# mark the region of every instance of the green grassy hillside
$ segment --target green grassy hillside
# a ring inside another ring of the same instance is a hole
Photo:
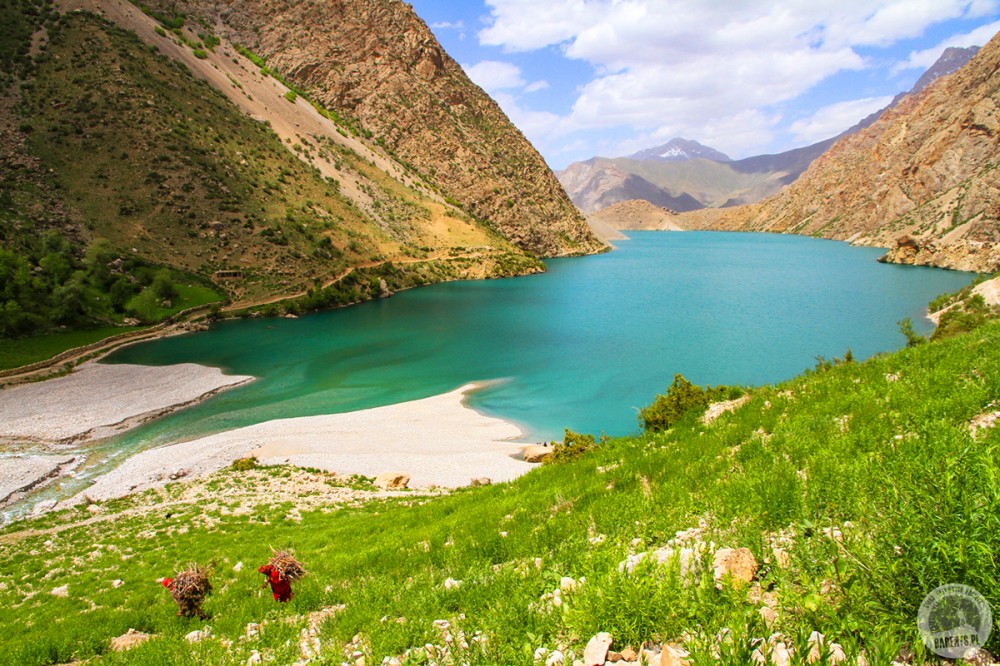
[[[321,654],[310,663],[340,664],[358,650],[370,665],[411,650],[402,663],[531,664],[537,647],[581,653],[588,639],[599,630],[612,633],[615,648],[683,640],[695,663],[715,663],[711,651],[720,650],[723,663],[746,663],[757,639],[779,632],[803,664],[810,632],[818,630],[852,657],[864,651],[870,664],[887,664],[907,645],[924,660],[915,620],[924,595],[943,583],[971,584],[1000,609],[995,557],[1000,550],[1000,433],[995,427],[969,432],[975,417],[996,410],[1000,394],[1000,322],[967,333],[859,363],[828,367],[772,387],[755,388],[747,404],[705,426],[691,413],[669,431],[607,441],[574,461],[544,466],[511,483],[461,490],[445,496],[376,500],[341,509],[318,502],[303,472],[284,468],[221,473],[202,487],[203,499],[187,485],[18,523],[0,532],[0,603],[6,609],[0,652],[16,664],[42,664],[100,657],[98,664],[244,664],[255,650],[272,663],[294,663],[313,623]],[[157,578],[192,560],[216,563],[207,621],[181,619]],[[293,547],[310,572],[289,605],[276,605],[261,589],[256,567],[265,562],[271,547]],[[749,547],[760,566],[753,585],[714,585],[710,566],[714,547]],[[694,572],[682,577],[677,557],[660,566],[647,559],[630,573],[619,566],[627,557],[672,545],[694,545]],[[126,653],[109,653],[109,640],[131,628],[153,634],[152,640]],[[232,495],[260,488],[275,478],[297,499]],[[551,596],[563,577],[585,580],[554,604]],[[184,635],[209,625],[212,637],[192,645]],[[450,646],[452,658],[429,656],[423,645]],[[771,606],[777,618],[768,628],[759,610]],[[262,623],[259,636],[245,640],[248,624]],[[995,632],[988,649],[1000,650],[1000,637]],[[448,620],[449,630],[435,628],[434,620]],[[50,594],[66,584],[67,597]],[[699,529],[679,541],[676,532]]]

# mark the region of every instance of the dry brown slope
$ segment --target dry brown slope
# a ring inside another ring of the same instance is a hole
[[[611,205],[592,214],[593,218],[603,222],[618,230],[656,230],[679,231],[683,229],[677,222],[679,216],[674,212],[654,205],[644,200],[628,200]]]
[[[294,4],[280,0],[233,0],[229,2],[176,4],[185,11],[220,23],[216,29],[267,59],[268,65],[331,109],[356,120],[389,150],[416,169],[471,214],[497,227],[508,239],[532,253],[549,256],[599,251],[601,247],[539,154],[506,117],[496,103],[468,79],[461,67],[442,49],[425,23],[402,0],[308,0]]]
[[[1000,270],[1000,185],[998,137],[1000,132],[1000,38],[993,38],[968,65],[917,94],[907,98],[864,131],[841,140],[819,159],[788,189],[758,204],[723,210],[698,211],[682,215],[681,223],[689,227],[795,233],[849,241],[856,244],[889,247],[888,261],[988,272]]]

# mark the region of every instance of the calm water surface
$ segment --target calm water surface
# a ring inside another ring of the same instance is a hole
[[[672,233],[636,232],[609,255],[549,261],[547,274],[495,281],[447,283],[401,293],[389,299],[294,319],[232,321],[217,324],[208,332],[161,340],[124,349],[107,362],[157,365],[192,362],[259,377],[258,381],[128,434],[109,444],[118,450],[129,450],[277,418],[348,411],[436,395],[471,381],[501,380],[473,395],[471,403],[476,409],[521,423],[532,439],[561,437],[563,427],[618,436],[638,430],[636,414],[680,372],[697,384],[761,384],[784,380],[815,364],[815,356],[842,356],[849,347],[859,359],[904,345],[896,321],[911,316],[918,330],[929,331],[925,307],[933,296],[968,285],[973,275],[936,269],[877,264],[881,250],[794,236],[699,232]]]

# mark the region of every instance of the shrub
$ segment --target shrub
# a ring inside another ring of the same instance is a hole
[[[202,59],[206,59],[208,54],[204,49],[193,49],[193,55],[197,58]]]
[[[954,306],[942,314],[937,327],[932,335],[934,340],[947,338],[977,328],[998,315],[985,301],[981,295],[977,294]],[[908,338],[907,346],[911,346]],[[925,338],[920,338],[921,343]]]
[[[564,439],[562,443],[556,442],[552,442],[553,455],[545,460],[545,464],[563,463],[575,459],[592,450],[596,447],[596,441],[593,435],[576,433],[567,428],[564,430]]]
[[[290,90],[283,94],[286,100],[291,103],[295,103],[297,98],[297,92]]]
[[[733,386],[701,387],[693,384],[680,374],[676,374],[672,383],[664,394],[658,395],[652,404],[640,410],[638,415],[641,427],[648,432],[656,432],[666,430],[692,412],[703,412],[710,402],[736,399],[744,394],[746,390]]]
[[[906,346],[909,348],[915,347],[925,342],[925,338],[914,331],[912,322],[910,318],[905,318],[898,322],[899,329],[906,339]]]
[[[234,471],[248,471],[256,469],[260,467],[259,463],[256,457],[251,456],[237,459],[232,462],[231,467]]]

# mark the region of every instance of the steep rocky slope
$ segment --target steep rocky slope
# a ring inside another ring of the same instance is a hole
[[[468,188],[491,188],[478,202],[444,186],[440,174],[471,163],[429,154],[408,162],[399,158],[358,119],[325,107],[248,50],[222,39],[208,20],[115,0],[19,0],[0,7],[0,19],[10,30],[0,54],[0,165],[0,338],[43,332],[56,326],[82,327],[161,319],[185,308],[229,297],[237,305],[296,311],[363,300],[413,285],[449,279],[493,277],[541,270],[537,255],[595,251],[600,246],[534,151],[501,114],[493,117],[488,147],[486,133],[424,124],[419,127],[446,134],[455,153],[486,155],[496,164],[517,167],[510,178],[469,171]],[[417,69],[397,68],[392,78],[374,66],[357,77],[358,86],[391,78],[399,95],[408,81],[420,89],[424,106],[450,110],[446,87],[425,87]],[[367,24],[367,35],[380,43],[393,43],[400,26],[387,19]],[[500,112],[468,79],[456,79],[474,103]],[[508,194],[496,211],[485,203],[496,191]],[[387,108],[383,119],[415,119]],[[396,14],[422,26],[401,3]],[[298,300],[280,307],[269,304],[292,295]]]
[[[536,150],[508,120],[495,102],[469,80],[459,65],[441,48],[424,22],[402,0],[340,0],[291,3],[275,0],[238,0],[212,3],[159,3],[164,11],[175,8],[210,21],[222,37],[233,39],[265,59],[269,67],[331,110],[356,121],[361,131],[412,167],[473,216],[487,221],[520,247],[536,255],[551,256],[597,251],[600,246]]]
[[[1000,39],[995,38],[966,66],[915,95],[909,95],[867,129],[840,141],[814,163],[799,180],[783,192],[758,204],[728,210],[700,211],[682,216],[684,225],[704,228],[788,232],[845,240],[864,245],[892,247],[885,261],[991,272],[1000,269],[1000,175],[997,171],[1000,128]]]

